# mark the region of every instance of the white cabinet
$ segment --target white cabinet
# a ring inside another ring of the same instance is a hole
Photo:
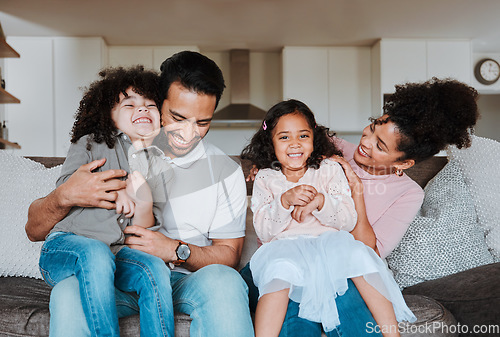
[[[184,50],[199,51],[198,46],[109,46],[109,66],[130,66],[138,64],[144,65],[145,67],[159,71],[161,65],[165,59],[176,53]]]
[[[424,81],[427,76],[427,67],[426,42],[422,40],[380,40],[380,56],[381,84],[383,93],[389,93],[394,92],[394,85],[399,83]]]
[[[371,76],[370,47],[284,47],[283,52],[283,99],[295,98],[302,101],[308,105],[314,113],[318,122],[336,131],[345,132],[359,132],[365,125],[370,114],[371,86],[370,80]]]
[[[330,127],[335,131],[342,132],[359,132],[367,125],[371,107],[371,85],[370,80],[371,76],[370,53],[370,47],[337,47],[333,48],[329,48],[329,114],[330,118],[329,123]]]
[[[8,105],[5,112],[9,127],[9,138],[14,139],[23,147],[19,150],[15,150],[21,155],[34,156],[65,156],[69,145],[70,133],[76,111],[83,93],[82,89],[96,79],[98,71],[106,65],[106,46],[101,38],[30,37],[11,37],[8,42],[23,56],[19,59],[6,60],[5,64],[6,80],[10,89],[15,92],[21,100],[20,104]]]
[[[328,48],[290,47],[285,47],[282,54],[283,60],[283,100],[294,99],[302,101],[314,112],[317,122],[326,126],[330,126],[329,115],[329,88],[328,84],[329,80],[328,71]]]
[[[373,73],[372,82],[372,109],[375,115],[380,115],[383,102],[383,95],[393,93],[395,85],[410,82],[423,82],[433,77],[444,78],[452,78],[471,85],[471,42],[467,40],[439,40],[417,39],[381,39],[372,48],[372,69]]]

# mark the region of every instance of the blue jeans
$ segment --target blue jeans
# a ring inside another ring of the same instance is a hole
[[[226,266],[214,264],[210,265],[190,274],[172,272],[170,277],[171,291],[167,293],[173,300],[173,310],[191,315],[192,320],[189,334],[193,337],[239,337],[254,336],[253,327],[249,310],[247,287],[236,270]],[[57,337],[74,336],[72,337],[91,336],[85,319],[78,291],[78,280],[74,277],[70,277],[55,286],[51,293],[50,306],[50,337]],[[139,313],[138,300],[136,294],[123,292],[116,288],[116,305],[119,318]]]
[[[326,336],[331,337],[355,337],[368,336],[373,337],[382,335],[369,328],[376,326],[375,320],[352,281],[348,279],[348,289],[344,295],[339,296],[335,299],[339,316],[341,323],[337,328],[327,333]],[[299,308],[299,304],[290,300],[288,304],[287,311],[285,318],[279,337],[320,337],[322,332],[322,324],[314,322],[298,317]],[[249,297],[250,309],[253,313],[256,307],[259,295],[258,288],[254,285],[249,263],[240,272],[242,276],[249,288]]]
[[[140,310],[141,336],[174,336],[173,309],[171,296],[164,295],[170,293],[170,270],[166,267],[162,260],[152,255],[125,247],[120,250],[115,257],[108,246],[100,241],[69,233],[55,233],[50,236],[43,245],[39,263],[42,274],[46,282],[51,286],[55,286],[69,277],[74,275],[78,281],[76,290],[81,300],[82,314],[91,336],[119,336],[118,316],[115,295],[115,287],[128,292],[135,292],[140,295],[138,303]]]

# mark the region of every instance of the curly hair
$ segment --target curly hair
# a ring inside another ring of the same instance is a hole
[[[281,166],[276,156],[272,140],[272,131],[276,126],[280,118],[285,115],[292,114],[299,114],[305,117],[309,126],[313,131],[313,151],[308,159],[306,163],[307,167],[318,168],[324,157],[330,157],[333,155],[338,155],[342,156],[342,153],[338,150],[330,139],[333,135],[326,127],[316,124],[314,115],[307,105],[297,100],[291,99],[276,104],[267,112],[261,128],[255,133],[250,142],[243,150],[241,154],[241,158],[250,160],[259,169],[267,168],[280,169]]]
[[[416,162],[424,160],[434,155],[449,145],[455,145],[459,148],[468,147],[471,143],[471,135],[479,115],[477,104],[478,93],[475,89],[463,83],[450,79],[439,79],[434,77],[430,80],[422,83],[409,83],[402,85],[397,85],[395,92],[384,105],[383,110],[388,119],[379,119],[374,122],[378,124],[385,123],[389,121],[393,122],[401,136],[398,146],[398,150],[404,153],[404,157],[399,160],[412,159]]]
[[[155,101],[159,109],[161,108],[161,102],[159,98],[159,77],[156,71],[149,70],[145,70],[144,66],[139,65],[128,68],[120,67],[111,67],[103,69],[99,73],[100,79],[91,83],[84,93],[75,116],[75,121],[71,133],[71,142],[75,143],[82,137],[86,135],[90,135],[87,149],[91,150],[91,141],[98,143],[105,142],[109,148],[113,148],[115,144],[115,137],[117,130],[116,126],[111,117],[111,112],[114,107],[119,101],[119,94],[127,96],[126,91],[129,87],[138,94]]]

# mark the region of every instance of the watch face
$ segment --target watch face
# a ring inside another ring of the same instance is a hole
[[[496,82],[500,77],[500,67],[499,63],[494,60],[490,59],[485,59],[480,61],[477,65],[475,73],[477,79],[480,83],[488,85]]]
[[[189,246],[186,244],[180,244],[177,249],[176,251],[177,255],[180,260],[187,260],[189,257],[191,252]]]

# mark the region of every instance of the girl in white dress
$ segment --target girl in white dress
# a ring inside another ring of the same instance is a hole
[[[295,99],[276,104],[268,111],[261,128],[253,137],[249,145],[243,150],[242,158],[251,160],[260,169],[255,179],[251,205],[254,216],[254,225],[259,241],[263,244],[249,261],[252,275],[260,294],[255,316],[255,336],[278,336],[285,316],[289,298],[300,304],[299,317],[322,323],[324,331],[330,331],[340,324],[334,298],[346,292],[348,286],[347,280],[352,279],[374,317],[384,336],[399,336],[397,321],[416,321],[415,317],[406,305],[399,289],[386,265],[373,250],[354,238],[349,233],[356,224],[357,216],[347,180],[340,164],[325,158],[342,154],[331,144],[325,127],[317,125],[313,114],[305,104]]]

